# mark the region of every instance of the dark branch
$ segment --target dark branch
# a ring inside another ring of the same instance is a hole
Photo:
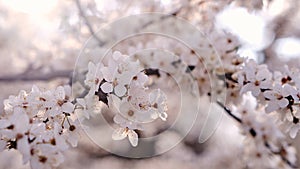
[[[273,155],[279,155],[281,158],[283,162],[284,162],[292,168],[299,168],[296,165],[291,162],[285,157],[285,153],[281,151],[285,151],[282,146],[282,148],[281,148],[280,152],[275,152],[270,146],[268,142],[265,142],[265,145],[270,151]],[[237,121],[242,124],[242,120],[234,115],[232,113],[226,106],[221,103],[222,102],[217,101],[217,104],[223,108],[226,112],[229,115]],[[248,131],[253,138],[257,135],[255,130],[252,128]]]
[[[58,78],[70,78],[72,74],[73,71],[71,70],[62,70],[54,71],[47,73],[40,73],[39,71],[35,71],[33,70],[29,72],[27,72],[27,71],[23,73],[15,75],[12,75],[0,76],[0,82],[8,82],[25,81],[47,81],[52,80]]]
[[[82,8],[80,1],[81,0],[75,0],[77,8],[78,8],[80,16],[82,17],[85,23],[88,28],[90,33],[98,42],[101,47],[102,45],[103,47],[104,43],[96,34],[95,31],[94,31],[92,26],[88,20],[88,19],[85,14],[85,13]]]
[[[224,109],[227,114],[237,121],[237,122],[242,123],[242,120],[241,119],[237,117],[233,114],[232,113],[226,106],[221,103],[222,102],[217,101],[217,104]]]

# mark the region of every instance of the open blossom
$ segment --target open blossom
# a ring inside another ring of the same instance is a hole
[[[102,66],[102,64],[101,63],[95,64],[93,62],[89,62],[88,65],[88,71],[86,75],[85,84],[90,88],[90,92],[93,94],[97,91],[98,91],[99,86],[103,77],[102,72],[100,70]]]
[[[147,86],[149,81],[149,78],[143,70],[139,61],[132,58],[117,51],[114,51],[105,64],[99,63],[96,65],[90,61],[88,68],[88,71],[86,75],[85,84],[90,88],[88,94],[83,98],[77,98],[77,108],[76,112],[80,115],[80,118],[90,118],[91,115],[95,114],[95,104],[99,103],[99,101],[94,99],[94,96],[97,95],[99,100],[104,101],[111,108],[116,108],[114,121],[119,127],[114,132],[112,136],[113,140],[120,140],[128,137],[129,140],[132,146],[137,146],[138,142],[138,135],[134,130],[141,130],[143,123],[151,122],[159,118],[165,121],[167,118],[167,107],[166,96],[160,89],[149,90]],[[102,111],[100,107],[99,112]]]
[[[102,105],[100,101],[99,103],[99,98],[93,94],[94,95],[89,94],[82,98],[78,98],[76,99],[77,103],[77,107],[76,112],[79,117],[85,119],[89,119],[92,115],[92,117],[96,114],[97,114],[101,113]]]
[[[295,97],[296,91],[293,87],[288,84],[282,86],[278,84],[274,84],[276,85],[270,89],[272,90],[265,91],[264,94],[265,98],[269,100],[266,108],[266,112],[269,113],[277,110],[280,109],[286,108],[289,104],[289,99],[286,97],[290,96],[294,98],[294,99],[298,99]]]
[[[159,117],[163,120],[166,120],[167,116],[166,96],[158,89],[153,91],[149,94],[146,92],[142,92],[138,94],[144,93],[146,95],[137,95],[142,99],[134,99],[135,95],[131,95],[121,101],[117,97],[113,97],[114,103],[118,110],[119,110],[118,114],[114,116],[114,122],[120,126],[120,127],[115,130],[112,136],[113,140],[121,140],[127,137],[133,147],[137,146],[138,142],[138,136],[135,130],[142,130],[142,124],[147,122],[151,122]],[[131,99],[137,101],[141,101],[138,103],[131,102]],[[134,93],[131,92],[130,94]],[[133,88],[136,89],[138,88]]]
[[[166,98],[165,94],[158,89],[154,90],[149,93],[142,90],[138,88],[131,88],[129,95],[126,99],[120,100],[119,98],[113,97],[114,106],[116,106],[118,111],[118,113],[128,120],[135,122],[142,123],[150,122],[155,120],[158,118],[160,118],[165,121],[167,118],[167,109]]]
[[[103,75],[105,81],[101,86],[101,90],[106,93],[114,92],[117,96],[121,97],[125,95],[127,91],[126,85],[127,87],[134,76],[139,73],[140,70],[138,61],[133,61],[130,57],[126,55],[122,55],[120,52],[116,51],[108,61],[108,65],[101,68],[101,71]]]
[[[261,90],[265,90],[270,88],[272,84],[271,82],[272,76],[271,72],[268,69],[266,65],[257,65],[257,63],[253,60],[249,60],[243,69],[244,74],[243,76],[239,76],[239,82],[242,86],[240,93],[242,94],[247,92],[250,91],[254,96],[258,96],[261,92]]]
[[[300,110],[298,106],[292,106],[292,111],[290,110],[287,112],[285,118],[286,116],[286,121],[284,122],[287,122],[283,124],[289,134],[291,138],[295,138],[296,137],[298,132],[300,129]]]
[[[45,98],[46,100],[44,104],[47,107],[45,108],[50,108],[52,109],[48,109],[46,116],[54,116],[63,113],[72,113],[74,109],[74,106],[69,100],[71,96],[71,87],[69,86],[58,86],[55,91],[52,92],[52,91],[47,92],[47,97]]]
[[[56,150],[54,146],[46,144],[38,144],[34,146],[33,146],[31,150],[31,154],[30,165],[32,169],[51,169],[57,167],[64,161],[64,157],[62,153],[57,151]]]
[[[165,95],[160,89],[155,89],[157,90],[153,90],[149,95],[150,109],[156,113],[156,115],[164,121],[166,121],[166,120],[168,116],[166,112],[167,112],[167,105],[166,101],[167,99]],[[156,117],[152,117],[155,119],[156,119]]]
[[[114,122],[120,126],[119,128],[115,129],[112,135],[112,138],[115,140],[121,140],[127,137],[128,137],[129,140],[132,146],[136,147],[138,144],[138,134],[133,130],[141,130],[143,129],[141,125],[135,122],[131,121],[128,120],[124,118],[120,115],[117,114],[114,118]]]

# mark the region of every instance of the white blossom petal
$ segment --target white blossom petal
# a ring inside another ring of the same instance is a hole
[[[23,157],[23,164],[26,164],[30,159],[30,147],[27,139],[24,135],[23,138],[18,140],[17,143],[17,149],[19,150]]]
[[[299,125],[295,125],[297,126],[294,126],[291,128],[289,133],[291,138],[295,138],[296,137],[298,132],[300,128],[300,126]]]
[[[73,113],[75,107],[71,102],[67,102],[63,104],[62,107],[62,111],[68,113]]]
[[[101,67],[101,72],[103,76],[104,79],[108,82],[112,82],[114,78],[114,72],[113,72],[107,67],[103,67],[102,69]]]
[[[279,105],[274,102],[269,102],[266,108],[266,113],[270,113],[279,109]]]
[[[105,93],[109,93],[113,91],[113,85],[110,83],[106,82],[101,85],[101,90]]]
[[[135,147],[138,145],[138,136],[136,132],[132,130],[129,130],[128,133],[128,138],[132,146]]]
[[[251,91],[255,88],[254,84],[250,83],[248,83],[242,87],[240,91],[240,94],[247,93],[245,92]]]
[[[61,100],[65,99],[65,95],[66,97],[64,87],[60,86],[58,87],[56,88],[58,89],[56,89],[54,94],[57,99]]]
[[[0,140],[0,152],[4,151],[6,147],[6,142],[4,140]]]
[[[278,100],[278,105],[282,108],[288,107],[286,106],[290,103],[289,102],[287,99],[283,98],[283,99]]]
[[[117,96],[121,97],[125,95],[127,91],[126,87],[122,85],[117,85],[116,87],[115,85],[114,91]]]
[[[119,129],[115,129],[112,135],[112,139],[115,140],[121,140],[127,137],[127,132],[125,128],[117,128]]]

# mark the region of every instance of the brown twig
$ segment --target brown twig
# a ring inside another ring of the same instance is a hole
[[[10,75],[0,76],[0,82],[8,82],[25,81],[47,81],[52,80],[58,78],[70,78],[72,74],[73,71],[71,70],[56,70],[58,71],[54,71],[47,73],[40,73],[37,71],[26,71],[23,73],[15,75]]]
[[[268,142],[265,141],[265,145],[273,155],[279,155],[283,162],[285,163],[292,168],[298,168],[298,166],[289,161],[285,156],[285,153],[280,153],[276,152],[270,147]],[[241,124],[244,122],[239,118],[234,115],[231,111],[231,110],[226,107],[225,105],[218,101],[217,100],[217,104],[224,109],[227,114],[235,120]],[[252,128],[248,131],[250,135],[254,138],[256,137],[256,131]]]
[[[96,34],[86,15],[85,14],[84,10],[83,10],[81,5],[80,0],[75,0],[77,8],[78,8],[80,16],[82,17],[85,23],[88,28],[90,33],[98,42],[101,47],[102,45],[103,47],[104,43]]]

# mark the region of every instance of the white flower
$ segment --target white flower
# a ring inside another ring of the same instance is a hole
[[[25,164],[29,161],[31,157],[30,156],[30,146],[28,141],[28,137],[25,137],[25,135],[20,135],[21,138],[19,139],[17,139],[17,150],[20,151],[21,155],[22,153],[23,159],[23,163]]]
[[[269,113],[277,110],[280,109],[286,108],[289,104],[289,100],[286,97],[290,95],[292,95],[295,97],[296,90],[291,86],[287,84],[282,87],[282,86],[278,84],[274,84],[276,85],[272,88],[272,90],[265,91],[263,94],[269,101],[267,106],[266,108],[266,112]]]
[[[97,114],[101,113],[102,106],[103,108],[102,102],[99,101],[99,97],[94,95],[89,94],[82,98],[78,98],[76,99],[77,103],[77,107],[76,112],[79,117],[82,118],[82,117],[88,119],[89,119],[91,115],[92,117]]]
[[[287,129],[287,133],[288,131],[291,138],[295,138],[296,137],[298,132],[300,129],[300,112],[298,107],[296,106],[293,107],[293,112],[287,112],[286,115],[286,119],[287,119],[289,123],[286,123],[285,125]]]
[[[7,125],[0,131],[3,137],[6,137],[10,139],[15,138],[18,134],[22,134],[22,135],[27,132],[30,128],[29,119],[28,115],[21,109],[15,109],[14,113],[10,116],[4,121],[1,122]]]
[[[127,120],[121,116],[117,114],[114,118],[114,122],[120,126],[119,128],[115,129],[112,135],[113,140],[121,140],[127,137],[128,137],[129,140],[132,146],[136,147],[138,144],[138,136],[136,132],[133,130],[141,130],[143,129],[141,125],[135,122],[134,122]]]
[[[64,158],[62,154],[58,151],[51,145],[47,144],[39,144],[35,146],[31,149],[32,156],[30,160],[30,165],[32,169],[50,169],[58,167],[64,160]]]
[[[96,91],[98,91],[99,86],[103,78],[102,73],[100,69],[102,68],[102,64],[100,63],[99,62],[96,66],[93,62],[89,62],[88,67],[88,73],[86,75],[85,84],[90,87],[90,91],[93,95]]]
[[[112,137],[115,140],[121,140],[127,137],[128,137],[129,140],[132,146],[135,147],[138,145],[138,137],[137,133],[133,130],[130,129],[126,127],[124,128],[118,128],[113,132]]]
[[[165,122],[168,116],[166,112],[167,112],[167,106],[166,99],[167,101],[166,95],[159,89],[157,89],[153,91],[149,94],[149,100],[151,107],[150,109],[154,110],[157,115]],[[152,118],[156,119],[153,115]]]
[[[134,76],[140,72],[140,68],[139,63],[138,61],[133,61],[130,57],[126,55],[122,55],[119,51],[115,51],[112,56],[113,57],[109,58],[107,67],[105,67],[101,68],[102,73],[104,78],[106,82],[101,85],[101,90],[106,93],[109,93],[114,92],[118,97],[122,97],[126,94],[127,90],[126,86],[129,86],[130,82]]]
[[[53,93],[53,95],[50,91],[47,99],[46,98],[45,106],[48,107],[47,116],[53,116],[51,117],[64,113],[73,113],[75,107],[74,106],[69,100],[71,96],[71,91],[70,87],[64,86],[60,86],[56,88],[56,89]]]
[[[253,60],[249,60],[244,68],[245,76],[244,78],[240,77],[239,82],[240,80],[241,85],[243,85],[240,92],[242,94],[248,92],[246,91],[251,91],[254,96],[258,96],[261,92],[261,89],[268,89],[270,88],[272,83],[271,82],[272,76],[271,72],[267,69],[266,65],[257,65],[257,63]]]

